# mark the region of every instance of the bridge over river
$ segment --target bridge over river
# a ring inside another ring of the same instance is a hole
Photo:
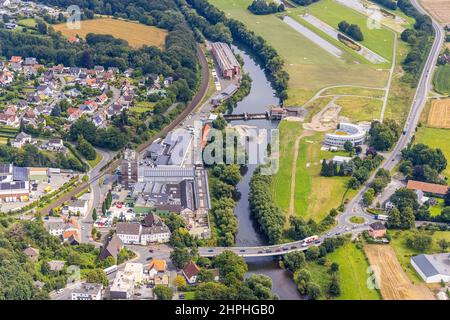
[[[272,257],[279,256],[296,251],[305,251],[311,246],[319,246],[327,238],[338,236],[342,234],[350,234],[354,235],[368,229],[368,225],[363,225],[353,228],[348,228],[341,230],[344,227],[338,227],[327,233],[322,235],[315,241],[309,244],[304,243],[304,240],[281,244],[264,246],[242,247],[199,247],[198,250],[200,256],[205,257],[213,257],[222,253],[225,251],[231,251],[240,256],[245,258],[256,257]]]

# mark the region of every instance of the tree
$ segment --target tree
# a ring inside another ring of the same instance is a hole
[[[285,267],[295,272],[295,271],[303,266],[305,261],[305,255],[303,252],[299,251],[288,252],[284,257],[284,263]]]
[[[175,267],[179,268],[177,269],[182,269],[192,258],[189,252],[186,248],[173,248],[175,249],[171,252],[170,257]]]
[[[415,250],[422,252],[426,251],[430,249],[432,245],[432,237],[426,234],[420,232],[416,232],[411,236],[406,239],[406,242],[407,246]]]
[[[96,208],[94,208],[92,213],[92,217],[93,221],[96,221],[98,217],[97,218],[97,213]]]
[[[228,293],[229,289],[225,285],[221,283],[211,282],[207,282],[203,283],[200,283],[197,287],[197,288],[195,292],[195,299],[198,300],[224,300],[228,299]]]
[[[96,152],[95,150],[89,142],[81,136],[79,136],[77,146],[77,150],[88,160],[95,160],[96,156]]]
[[[214,275],[213,271],[205,268],[201,268],[197,276],[197,282],[201,282],[199,283],[206,282],[210,282],[214,281]]]
[[[312,261],[316,260],[319,256],[319,248],[316,246],[311,246],[306,250],[306,254],[305,255],[306,259]]]
[[[335,297],[339,296],[341,292],[340,289],[339,281],[338,281],[337,277],[333,277],[330,284],[329,283],[328,289],[328,293],[331,297]]]
[[[321,291],[319,285],[316,284],[311,282],[312,283],[308,283],[306,287],[306,294],[307,294],[309,299],[312,300],[316,300],[320,297]]]
[[[442,251],[446,251],[450,245],[450,242],[449,242],[444,239],[440,239],[438,242],[438,244]]]
[[[346,141],[344,144],[344,146],[343,146],[345,151],[350,153],[351,152],[353,151],[353,145],[350,141]]]
[[[374,199],[375,192],[374,189],[370,188],[364,193],[363,198],[363,202],[365,206],[368,206],[372,204]]]
[[[185,278],[181,275],[177,274],[173,281],[173,285],[179,290],[183,290],[185,288],[187,284]]]
[[[305,295],[307,294],[307,286],[311,279],[311,275],[309,271],[308,270],[304,268],[297,271],[294,275],[294,279],[297,285],[298,291],[299,289],[300,294]]]
[[[415,217],[414,212],[412,208],[408,206],[409,207],[405,207],[401,212],[400,220],[402,229],[409,229],[414,227],[415,225]]]
[[[400,212],[397,208],[393,208],[390,212],[388,217],[387,226],[390,228],[400,228],[401,223],[400,220]]]
[[[329,270],[331,274],[332,273],[337,273],[339,269],[339,264],[335,262],[333,262],[330,266]]]
[[[91,283],[97,283],[101,284],[105,287],[107,287],[109,283],[108,277],[107,276],[105,272],[101,269],[91,269],[93,270],[89,270],[86,275],[86,282]]]
[[[166,286],[160,285],[156,285],[153,291],[157,298],[157,300],[172,300],[173,294],[173,290],[170,288]]]

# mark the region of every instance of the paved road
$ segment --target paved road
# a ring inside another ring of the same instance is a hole
[[[407,146],[413,136],[422,111],[425,105],[431,84],[433,73],[438,57],[441,48],[443,44],[445,34],[443,28],[432,18],[433,27],[435,31],[435,38],[427,60],[420,76],[414,98],[404,129],[404,131],[395,147],[390,153],[386,154],[386,158],[380,167],[391,171],[398,164],[401,159],[401,150]],[[362,202],[362,197],[369,187],[368,186],[374,178],[376,173],[373,173],[366,183],[366,185],[360,189],[356,196],[347,204],[344,213],[340,214],[337,218],[338,225],[325,235],[321,235],[318,242],[310,245],[318,245],[322,242],[324,238],[346,233],[357,234],[368,228],[367,225],[375,220],[373,216],[365,212]],[[306,250],[309,246],[302,246],[303,240],[281,245],[258,247],[233,247],[227,248],[219,247],[213,248],[203,247],[199,248],[200,255],[209,257],[219,254],[225,250],[231,250],[237,254],[245,257],[264,256],[274,256],[284,254],[293,251]],[[353,216],[357,216],[364,217],[365,221],[363,225],[357,225],[353,224],[348,220]],[[427,14],[423,8],[415,0],[410,1],[422,14]]]

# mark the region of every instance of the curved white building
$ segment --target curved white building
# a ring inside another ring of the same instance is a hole
[[[366,136],[366,131],[359,126],[349,123],[340,123],[337,130],[333,133],[326,134],[324,144],[331,147],[343,148],[346,141],[350,141],[354,147],[363,144],[365,140]]]

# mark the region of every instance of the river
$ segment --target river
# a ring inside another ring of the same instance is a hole
[[[237,114],[241,114],[245,112],[254,113],[266,112],[268,106],[278,104],[279,100],[266,77],[263,70],[256,61],[244,48],[233,46],[233,50],[243,58],[244,62],[244,72],[248,73],[252,79],[252,85],[250,93],[242,101],[237,104],[232,113]],[[242,178],[236,189],[242,194],[234,210],[239,222],[239,227],[236,239],[236,244],[244,246],[263,245],[267,244],[266,240],[256,231],[254,222],[251,218],[248,200],[250,180],[257,165],[248,165],[248,170]],[[273,284],[273,291],[283,300],[301,299],[295,284],[292,280],[289,272],[278,267],[278,262],[270,258],[253,258],[247,260],[249,267],[249,273],[264,274],[272,278]],[[242,125],[254,126],[260,129],[273,129],[278,127],[278,121],[262,120],[251,120],[249,121],[232,121],[233,125],[244,124]]]

